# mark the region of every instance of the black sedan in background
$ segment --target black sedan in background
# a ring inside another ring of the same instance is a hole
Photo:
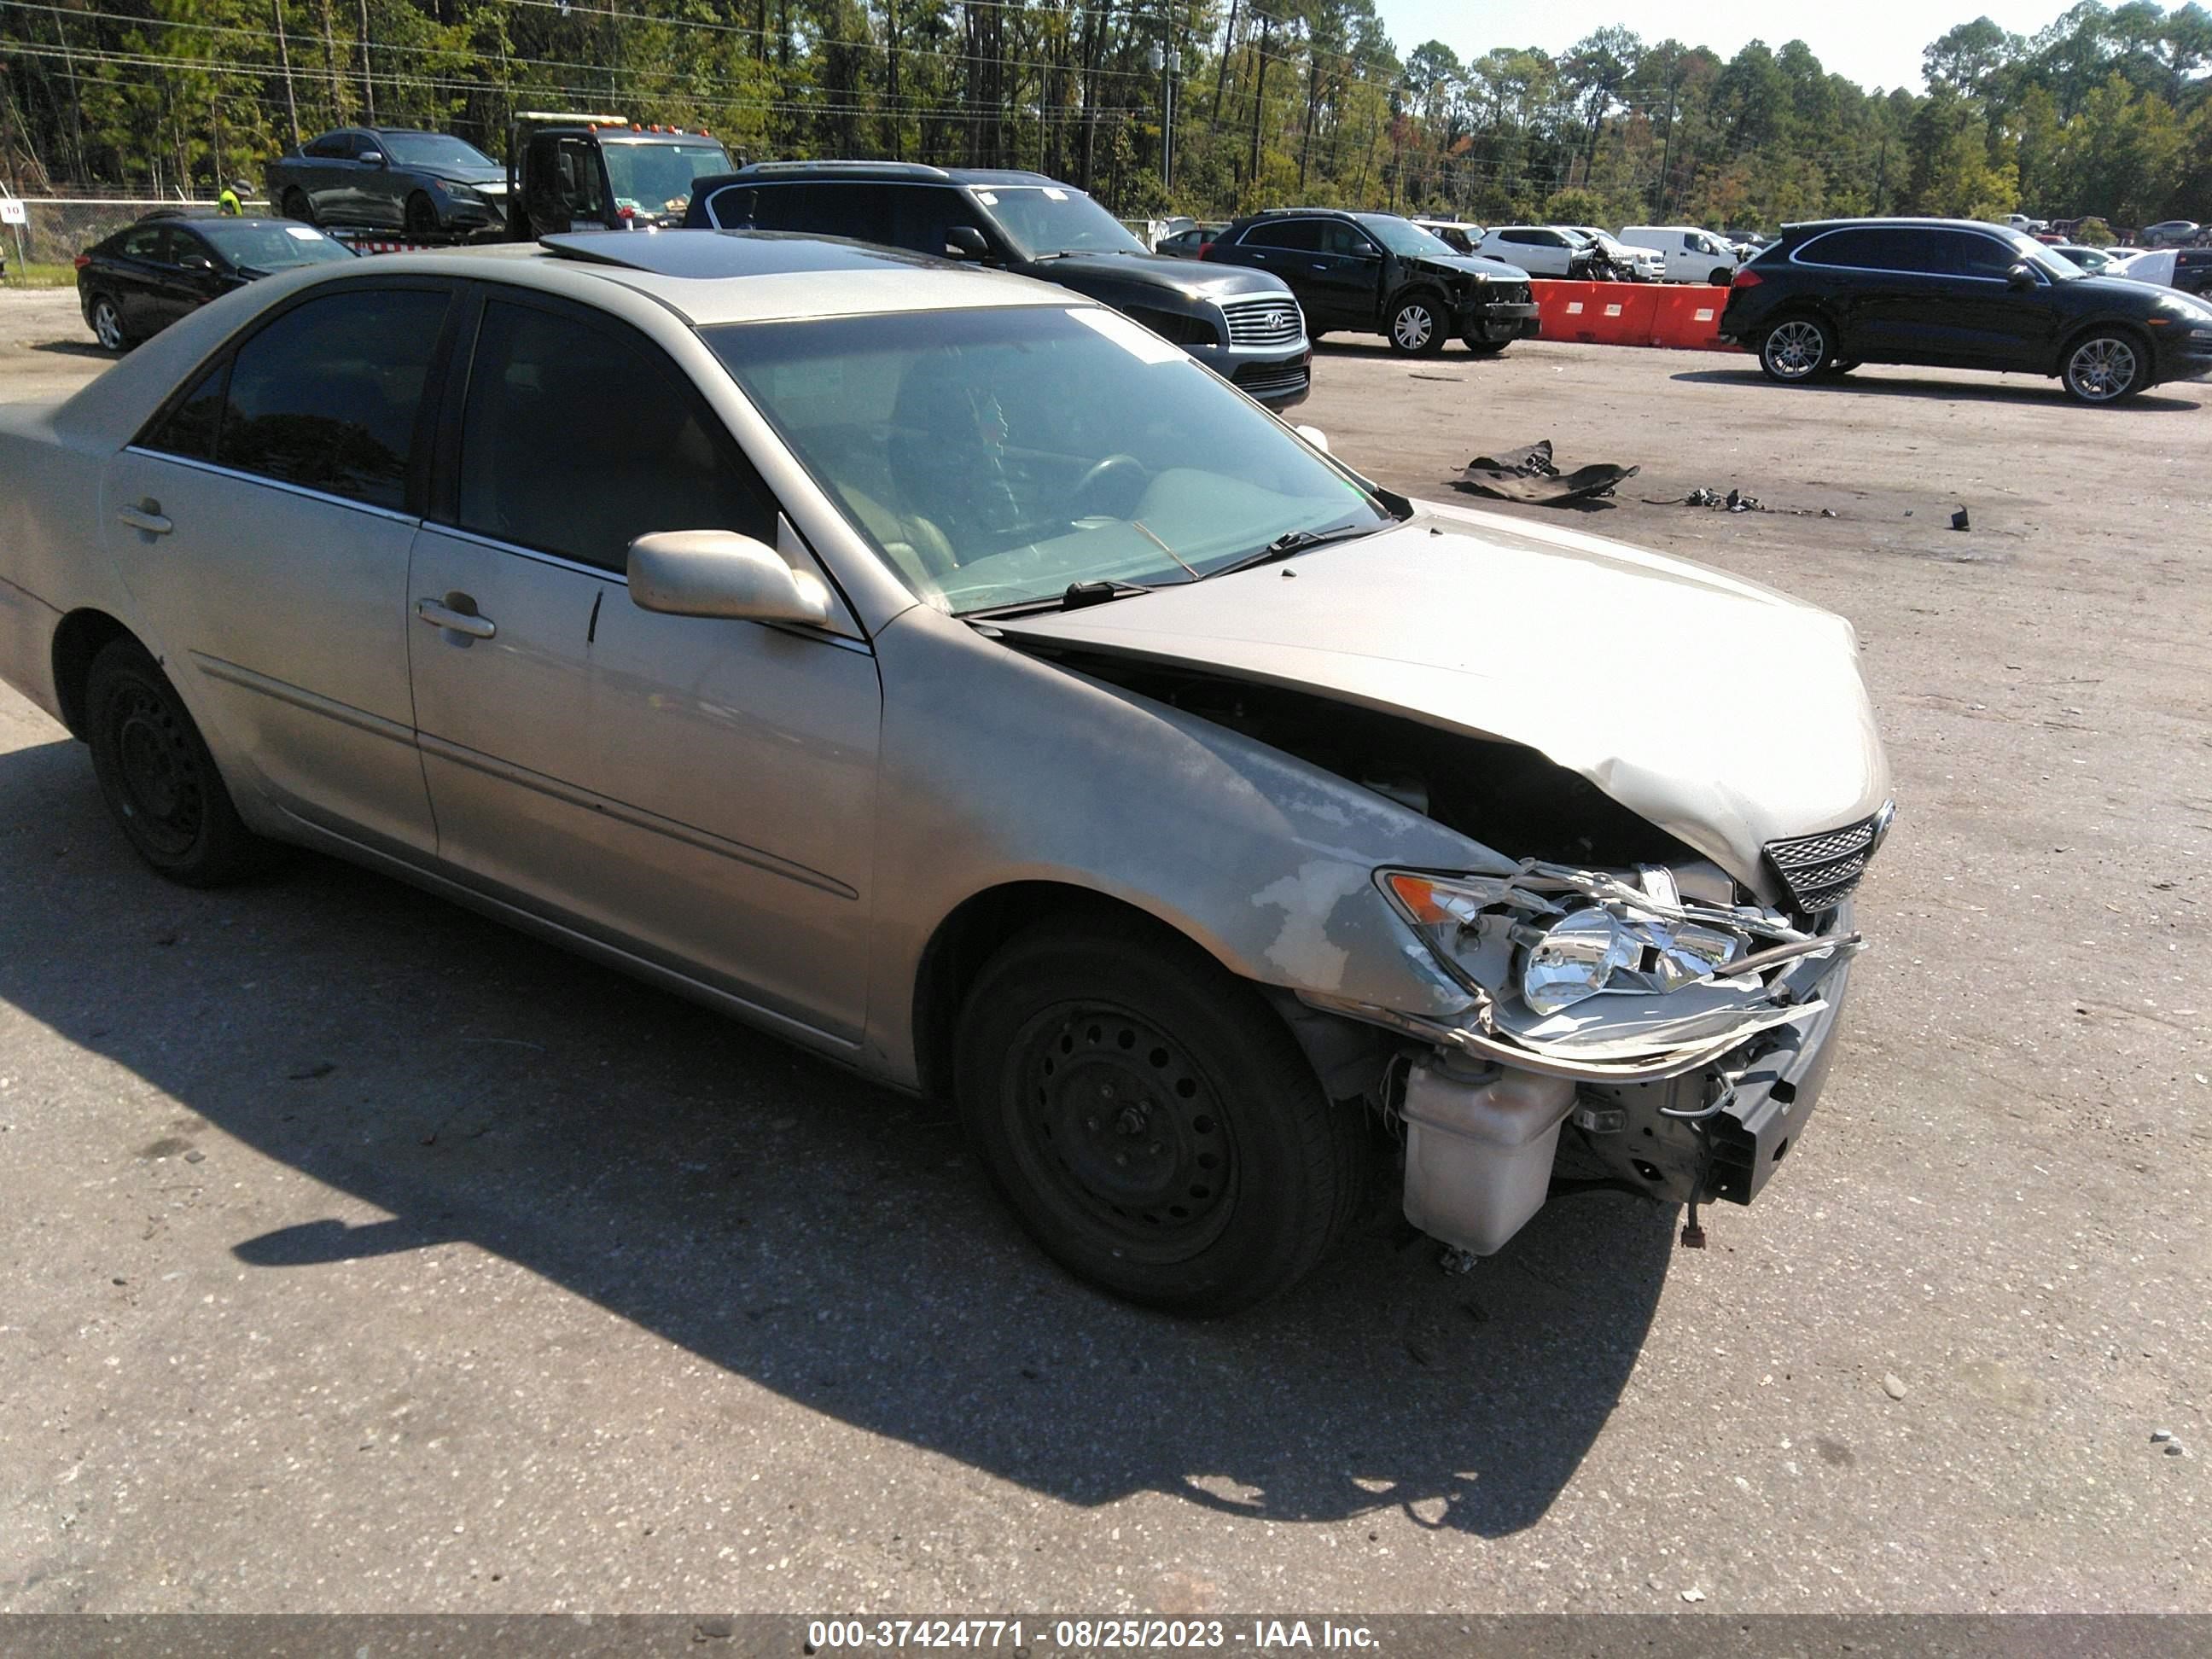
[[[1873,219],[1831,221],[1786,226],[1780,241],[1735,273],[1719,333],[1755,352],[1767,377],[1786,384],[1805,383],[1874,362],[2057,376],[2077,401],[2100,404],[2120,401],[2161,381],[2212,377],[2212,307],[2189,295],[2120,278],[2092,276],[2020,231],[1966,221]]]
[[[327,131],[268,166],[265,179],[269,199],[284,216],[311,224],[403,229],[414,235],[496,232],[506,227],[506,168],[462,138],[440,132],[398,128],[356,128]]]
[[[208,301],[255,278],[304,264],[351,258],[350,250],[311,227],[270,219],[149,217],[110,236],[76,258],[76,282],[84,319],[103,347],[121,353]]]

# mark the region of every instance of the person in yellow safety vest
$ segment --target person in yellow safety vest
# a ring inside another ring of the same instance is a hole
[[[237,217],[242,214],[241,193],[251,187],[240,181],[233,181],[224,186],[218,198],[218,214]]]

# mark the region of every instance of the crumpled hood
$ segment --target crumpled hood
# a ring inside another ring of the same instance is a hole
[[[1530,279],[1526,270],[1508,262],[1485,255],[1424,256],[1413,263],[1420,268],[1452,275],[1474,275],[1494,281],[1526,282]]]
[[[495,187],[502,193],[506,186],[506,172],[496,165],[488,168],[442,165],[413,170],[447,182],[461,184],[482,191],[489,191]]]
[[[1844,619],[1723,573],[1592,536],[1443,504],[1422,503],[1407,524],[1274,564],[1068,612],[995,620],[1007,636],[1224,672],[1403,714],[1427,724],[1530,746],[1709,857],[1770,902],[1780,896],[1760,854],[1766,842],[1838,828],[1869,817],[1888,796],[1887,769],[1856,661],[1856,635]],[[1553,849],[1501,848],[1509,857],[1545,856]]]

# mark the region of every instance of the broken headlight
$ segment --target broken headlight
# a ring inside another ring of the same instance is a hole
[[[1461,981],[1496,999],[1516,995],[1534,1014],[1547,1017],[1600,994],[1651,995],[1729,977],[1730,967],[1769,945],[1811,940],[1771,914],[1754,908],[1684,900],[1670,872],[1654,866],[1620,873],[1579,871],[1531,862],[1510,877],[1443,876],[1406,871],[1381,872],[1381,886],[1436,960]]]

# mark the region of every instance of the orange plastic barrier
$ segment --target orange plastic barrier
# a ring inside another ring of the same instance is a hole
[[[1729,291],[1719,286],[1578,282],[1540,279],[1532,283],[1543,339],[1597,343],[1701,349],[1734,350],[1717,338],[1720,314]]]

